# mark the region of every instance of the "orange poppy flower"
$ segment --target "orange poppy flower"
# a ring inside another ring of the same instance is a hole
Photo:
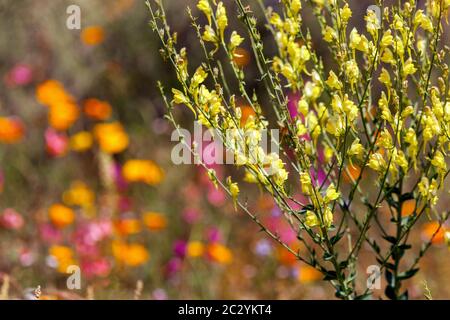
[[[152,161],[150,160],[140,160],[136,159],[134,160],[128,160],[124,165],[122,169],[122,173],[125,180],[129,182],[141,182],[146,183],[150,185],[157,185],[163,180],[164,174],[161,168]]]
[[[440,244],[444,242],[445,234],[445,228],[443,225],[439,230],[439,223],[435,221],[431,222],[429,222],[424,224],[422,228],[422,234],[421,234],[424,241],[429,241],[433,236],[436,233],[432,241],[433,244]]]
[[[230,249],[223,245],[218,243],[212,243],[207,246],[207,251],[208,255],[212,260],[221,264],[228,264],[232,262],[233,255]]]
[[[123,151],[128,147],[129,143],[129,138],[122,125],[118,122],[114,122],[110,123],[106,123],[98,124],[94,127],[94,135],[97,140],[102,151],[106,153],[111,154],[119,153]]]

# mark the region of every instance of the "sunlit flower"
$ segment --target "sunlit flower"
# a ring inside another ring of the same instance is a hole
[[[59,101],[61,102],[54,103],[49,106],[49,115],[48,113],[49,124],[54,128],[61,131],[65,131],[71,127],[79,117],[79,110],[77,105],[72,102],[68,101]]]
[[[122,173],[125,180],[129,182],[142,182],[146,183],[150,185],[155,185],[159,184],[162,180],[164,176],[162,169],[151,160],[141,160],[135,159],[133,160],[128,160],[124,165],[122,169]]]
[[[99,45],[102,41],[103,42],[105,36],[104,33],[104,29],[100,26],[90,26],[85,28],[84,28],[81,33],[81,39],[83,43],[89,46]]]
[[[76,260],[74,258],[74,253],[72,249],[66,246],[56,245],[49,247],[49,254],[55,261],[57,270],[62,273],[66,273],[67,272],[67,268],[71,265],[75,265],[76,264]]]
[[[94,127],[94,135],[97,140],[102,151],[106,153],[112,154],[119,153],[123,151],[128,147],[129,143],[129,138],[122,125],[118,122],[114,122],[110,123],[106,123],[98,124]]]
[[[129,244],[123,242],[117,241],[113,241],[112,246],[113,254],[117,261],[127,266],[136,267],[145,264],[149,260],[150,256],[148,251],[143,245],[135,243]]]
[[[47,80],[37,86],[36,93],[36,97],[39,102],[44,105],[47,106],[53,105],[60,102],[73,101],[73,99],[65,90],[63,85],[59,81],[55,80]]]
[[[187,244],[187,248],[186,253],[187,251],[187,256],[194,258],[200,257],[203,255],[205,248],[204,244],[199,241],[192,241]]]
[[[64,192],[62,197],[65,204],[69,206],[91,207],[93,205],[95,198],[94,192],[84,183],[81,181],[76,181],[71,184],[70,189]]]
[[[93,143],[93,137],[91,133],[87,131],[80,131],[70,137],[70,146],[71,150],[73,150],[77,152],[82,152],[87,150],[90,149]]]
[[[75,214],[73,210],[72,209],[61,204],[54,204],[49,208],[48,212],[50,220],[53,224],[59,228],[63,228],[73,223],[75,219]]]

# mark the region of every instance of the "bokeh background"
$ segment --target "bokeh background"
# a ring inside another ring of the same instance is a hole
[[[223,191],[215,189],[201,168],[193,165],[174,165],[170,157],[174,143],[169,140],[173,129],[164,119],[164,106],[156,86],[159,79],[167,89],[175,85],[174,73],[159,55],[159,42],[149,26],[149,15],[143,0],[0,0],[0,276],[1,298],[33,298],[35,287],[40,286],[43,298],[54,299],[204,299],[320,299],[333,298],[333,291],[315,270],[294,260],[288,253],[263,235],[247,216],[236,210]],[[434,246],[421,263],[421,272],[409,285],[411,298],[423,299],[425,280],[434,298],[450,298],[449,252],[440,233]],[[272,200],[250,185],[241,185],[241,193],[246,195],[249,205],[269,227],[295,247],[296,237],[283,220]],[[179,35],[179,45],[188,47],[193,65],[202,59],[196,47],[195,34],[185,10],[186,5],[196,6],[192,1],[165,0],[168,18]],[[82,278],[81,290],[69,290],[66,286],[68,265],[80,265]],[[81,8],[81,30],[66,29],[67,7],[74,4]],[[242,47],[240,62],[250,80],[256,77],[255,65],[248,48]],[[413,236],[417,243],[433,234],[435,225],[424,220]],[[192,127],[193,118],[187,110],[177,110],[177,117],[186,128]],[[361,16],[371,1],[350,1],[356,17]],[[363,255],[360,264],[361,283],[365,282],[365,269],[374,262]],[[214,168],[222,178],[232,171],[226,165]],[[327,59],[327,51],[318,45],[319,52]],[[249,81],[249,86],[258,90],[258,83]],[[313,25],[309,15],[305,15],[305,23]]]

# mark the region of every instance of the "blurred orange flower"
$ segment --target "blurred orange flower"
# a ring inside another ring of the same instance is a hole
[[[91,26],[84,28],[81,33],[81,39],[84,44],[91,46],[99,44],[104,41],[104,29],[100,26]]]
[[[346,169],[344,172],[344,181],[348,182],[352,182],[352,180],[357,180],[361,173],[361,169],[359,166],[352,164],[354,165],[349,165],[346,167],[348,170],[348,174]]]
[[[401,215],[404,216],[408,216],[414,213],[414,212],[416,208],[416,200],[412,199],[411,199],[403,202],[401,210]]]
[[[208,245],[207,250],[208,256],[214,261],[223,264],[228,264],[232,262],[232,258],[233,258],[231,250],[229,249],[225,246],[221,244],[217,243],[212,243]]]
[[[70,137],[70,148],[75,151],[78,152],[83,152],[91,148],[91,147],[93,143],[93,138],[91,133],[87,131],[80,131]]]
[[[90,98],[92,99],[87,99],[84,103],[84,111],[87,116],[93,119],[98,120],[104,120],[108,119],[111,115],[112,111],[112,107],[111,106],[108,102],[99,100],[98,99]]]
[[[122,173],[125,180],[129,182],[142,182],[146,183],[150,185],[157,185],[163,180],[164,174],[161,168],[152,161],[150,160],[140,160],[136,159],[134,160],[128,160],[124,165],[122,169]]]
[[[163,214],[155,212],[146,212],[148,213],[144,213],[143,218],[144,223],[147,228],[153,231],[158,231],[163,229],[166,228],[167,224],[167,219]]]
[[[49,122],[52,127],[57,130],[64,131],[70,128],[75,122],[79,116],[79,110],[76,104],[72,102],[66,101],[61,101],[50,105],[49,116]]]
[[[94,192],[84,183],[80,181],[76,181],[71,184],[70,189],[64,192],[62,197],[65,204],[70,206],[91,207],[93,206],[95,198]]]
[[[250,61],[250,55],[248,51],[245,48],[236,48],[233,53],[233,60],[236,64],[237,66],[242,67],[247,66]]]
[[[205,250],[205,248],[204,244],[199,241],[192,241],[187,244],[187,251],[186,251],[188,256],[191,257],[195,258],[200,257],[202,256]]]
[[[110,123],[106,123],[98,124],[94,127],[94,135],[98,142],[102,151],[106,153],[111,154],[119,153],[123,151],[128,147],[129,143],[129,138],[122,125],[118,122],[114,122]]]
[[[241,126],[244,126],[246,124],[247,120],[250,116],[255,116],[256,114],[252,107],[247,105],[245,105],[240,107],[241,109],[242,115],[240,120],[241,124]]]
[[[24,126],[21,120],[17,118],[13,117],[0,117],[0,142],[10,144],[19,142],[23,138],[24,134]]]
[[[50,207],[48,211],[51,222],[56,226],[60,228],[63,228],[73,223],[73,222],[75,218],[75,214],[73,210],[72,209],[61,204],[55,204]]]
[[[62,273],[66,273],[69,266],[72,265],[76,264],[74,257],[73,258],[74,254],[72,249],[66,246],[57,245],[53,245],[55,246],[50,247],[49,252],[50,256],[54,258],[57,264],[57,270]]]
[[[308,265],[301,265],[303,266],[299,267],[298,274],[298,281],[301,283],[305,284],[324,279],[322,273],[313,267],[312,267]]]
[[[424,241],[428,241],[433,237],[434,233],[435,235],[432,241],[433,244],[440,244],[444,242],[445,237],[445,233],[446,231],[444,226],[441,226],[440,230],[439,228],[439,223],[435,221],[431,222],[429,222],[424,224],[422,228],[422,237]]]
[[[115,225],[118,232],[123,235],[129,235],[139,233],[141,230],[141,224],[139,220],[135,219],[131,219],[127,218],[129,219],[122,219],[118,221],[117,221]]]
[[[139,244],[127,244],[123,242],[115,240],[112,244],[112,248],[113,254],[117,261],[124,264],[128,266],[135,267],[139,266],[147,262],[150,256],[148,251],[143,245]]]
[[[36,97],[39,102],[45,106],[49,106],[62,101],[73,101],[73,99],[65,90],[63,85],[59,81],[53,80],[46,80],[46,81],[37,86],[36,93]]]

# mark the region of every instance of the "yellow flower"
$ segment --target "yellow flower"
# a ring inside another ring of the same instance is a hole
[[[216,16],[218,28],[220,33],[221,39],[223,39],[225,29],[228,25],[228,21],[226,13],[226,10],[222,2],[219,2],[217,6]]]
[[[90,207],[94,204],[95,196],[93,191],[84,183],[80,181],[76,181],[72,183],[70,189],[64,192],[62,197],[65,204],[71,206]]]
[[[187,255],[190,257],[194,258],[201,257],[203,254],[205,250],[205,248],[204,244],[198,241],[192,241],[187,244]]]
[[[143,221],[146,227],[151,230],[154,231],[159,231],[165,229],[167,226],[167,218],[163,214],[156,212],[145,212],[143,216]]]
[[[209,257],[214,261],[223,264],[228,264],[232,262],[232,260],[233,256],[231,251],[225,246],[221,244],[217,243],[212,243],[207,246],[207,252]]]
[[[312,186],[310,176],[307,172],[301,172],[300,175],[300,179],[302,190],[302,192],[306,195],[311,195],[312,193]]]
[[[90,149],[93,143],[93,138],[91,133],[87,131],[80,131],[70,137],[70,145],[71,149],[77,152],[82,152],[87,150]]]
[[[191,104],[189,100],[181,91],[174,88],[172,88],[173,100],[174,103],[179,104],[183,104],[190,108],[190,109],[196,116],[196,112],[195,110]]]
[[[391,79],[388,71],[384,68],[383,67],[380,75],[378,79],[379,79],[379,81],[387,86],[390,86],[391,84]]]
[[[338,90],[342,89],[342,84],[339,80],[335,73],[331,70],[329,74],[329,76],[325,83],[331,88],[337,89]]]
[[[76,263],[74,258],[74,254],[72,249],[66,246],[56,245],[54,245],[49,248],[49,255],[53,258],[54,258],[57,264],[57,268],[58,272],[63,273],[67,273],[67,268],[71,265],[75,265]]]
[[[61,204],[55,204],[50,207],[48,211],[49,217],[52,223],[56,226],[60,228],[63,228],[73,223],[73,222],[75,218],[75,214],[72,209]]]
[[[230,50],[232,51],[240,45],[244,40],[236,31],[233,31],[231,35],[230,42]]]
[[[324,31],[323,36],[324,40],[329,43],[333,42],[336,38],[337,40],[337,34],[335,30],[329,26],[326,26]]]
[[[208,20],[209,25],[211,25],[212,8],[211,10],[211,8],[208,0],[200,0],[197,5],[197,8],[204,13]]]
[[[324,203],[328,203],[337,199],[340,197],[340,192],[336,191],[336,189],[333,183],[331,183],[327,189],[324,199],[323,198]]]
[[[237,199],[240,191],[239,188],[238,184],[236,182],[232,182],[231,177],[228,177],[227,179],[227,183],[229,190],[230,193],[233,199],[234,205],[236,210]]]
[[[125,180],[129,182],[141,182],[146,183],[150,185],[157,185],[163,180],[164,174],[161,168],[152,161],[150,160],[141,160],[135,159],[133,160],[128,160],[124,165],[122,169],[122,173]]]
[[[417,70],[414,65],[414,64],[411,59],[408,59],[403,68],[403,73],[404,77],[414,74]]]
[[[145,247],[140,244],[127,244],[123,242],[119,241],[114,241],[112,244],[112,248],[113,254],[116,259],[119,263],[123,263],[125,265],[133,267],[137,267],[144,264],[148,261],[150,257],[149,253]]]
[[[309,210],[306,213],[305,218],[305,222],[304,222],[307,227],[312,228],[320,225],[320,222],[318,218],[314,212]]]
[[[95,125],[93,132],[95,137],[97,140],[102,151],[106,153],[111,154],[119,153],[123,151],[127,148],[129,144],[129,140],[128,136],[123,127],[119,122],[113,122],[111,123],[104,123]]]
[[[348,155],[351,156],[357,156],[355,157],[360,158],[363,156],[364,152],[364,148],[359,139],[358,138],[354,140],[351,146],[347,152]]]
[[[387,166],[386,162],[383,157],[380,153],[375,153],[371,155],[370,158],[368,165],[369,167],[378,172],[379,172],[383,171],[386,167]]]
[[[352,15],[352,12],[348,4],[344,4],[346,5],[344,7],[340,9],[340,16],[342,20],[343,24],[346,24]]]

